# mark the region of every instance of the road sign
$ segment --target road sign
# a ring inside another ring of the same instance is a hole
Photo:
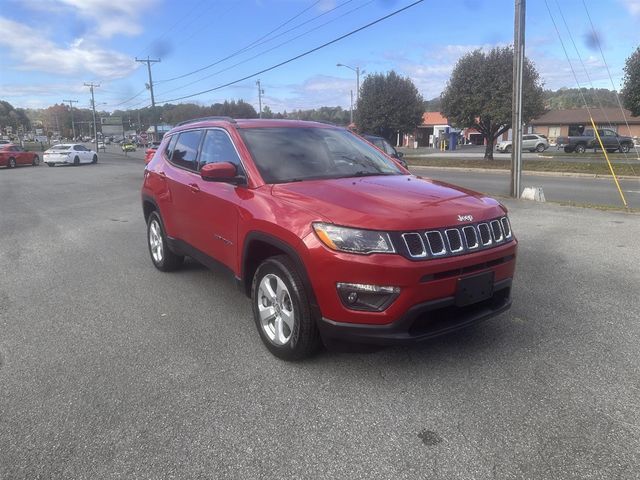
[[[139,137],[143,140],[147,140],[148,136],[147,133],[146,133],[142,132],[144,133],[140,133]]]

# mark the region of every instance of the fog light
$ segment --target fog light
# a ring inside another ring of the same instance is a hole
[[[382,311],[389,307],[398,296],[401,288],[393,286],[382,286],[362,284],[344,283],[337,283],[337,290],[340,298],[344,306],[350,309],[365,311]]]

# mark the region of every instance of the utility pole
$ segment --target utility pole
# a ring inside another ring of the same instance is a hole
[[[158,141],[158,131],[156,118],[155,105],[155,101],[153,88],[153,84],[151,70],[151,63],[158,63],[162,60],[158,59],[150,59],[148,56],[147,59],[139,59],[138,60],[136,56],[135,61],[141,63],[147,63],[149,82],[146,87],[150,90],[152,108],[154,124],[154,141]]]
[[[353,123],[353,90],[350,90],[350,125],[354,124]]]
[[[90,87],[91,94],[92,98],[91,102],[92,106],[93,116],[94,135],[95,147],[95,151],[98,152],[98,142],[97,129],[96,116],[95,107],[94,88],[101,86],[99,84],[95,84],[91,82],[92,83],[84,83],[84,86]]]
[[[70,110],[72,127],[73,136],[73,140],[74,142],[76,137],[75,130],[74,120],[73,113],[73,103],[78,103],[78,100],[69,100],[65,99],[62,101],[67,102],[68,102],[70,106]]]
[[[510,193],[513,198],[520,198],[521,188],[522,152],[522,102],[523,72],[525,45],[525,30],[526,0],[515,0],[514,31],[514,50],[513,73],[513,93],[512,102],[513,106],[512,115],[512,155],[511,176]]]
[[[264,94],[264,90],[261,87],[261,83],[259,78],[256,82],[257,87],[258,85],[259,103],[259,118],[262,118],[262,95]]]

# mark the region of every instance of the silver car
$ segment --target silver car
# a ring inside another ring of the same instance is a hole
[[[522,149],[524,150],[528,150],[531,152],[535,151],[540,153],[544,151],[549,147],[549,143],[546,137],[542,135],[536,134],[523,134]],[[512,140],[500,142],[496,147],[499,152],[511,153],[512,149]]]

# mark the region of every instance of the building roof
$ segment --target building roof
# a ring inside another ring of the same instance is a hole
[[[540,117],[531,121],[530,125],[555,125],[578,124],[590,124],[589,112],[586,108],[578,109],[552,110],[548,111]],[[620,108],[595,108],[590,110],[594,120],[598,124],[625,124],[625,119],[623,116]],[[624,109],[624,115],[629,124],[640,124],[640,117],[632,117],[630,111]]]
[[[425,112],[423,115],[423,119],[422,126],[448,125],[448,119],[442,116],[441,112]]]

